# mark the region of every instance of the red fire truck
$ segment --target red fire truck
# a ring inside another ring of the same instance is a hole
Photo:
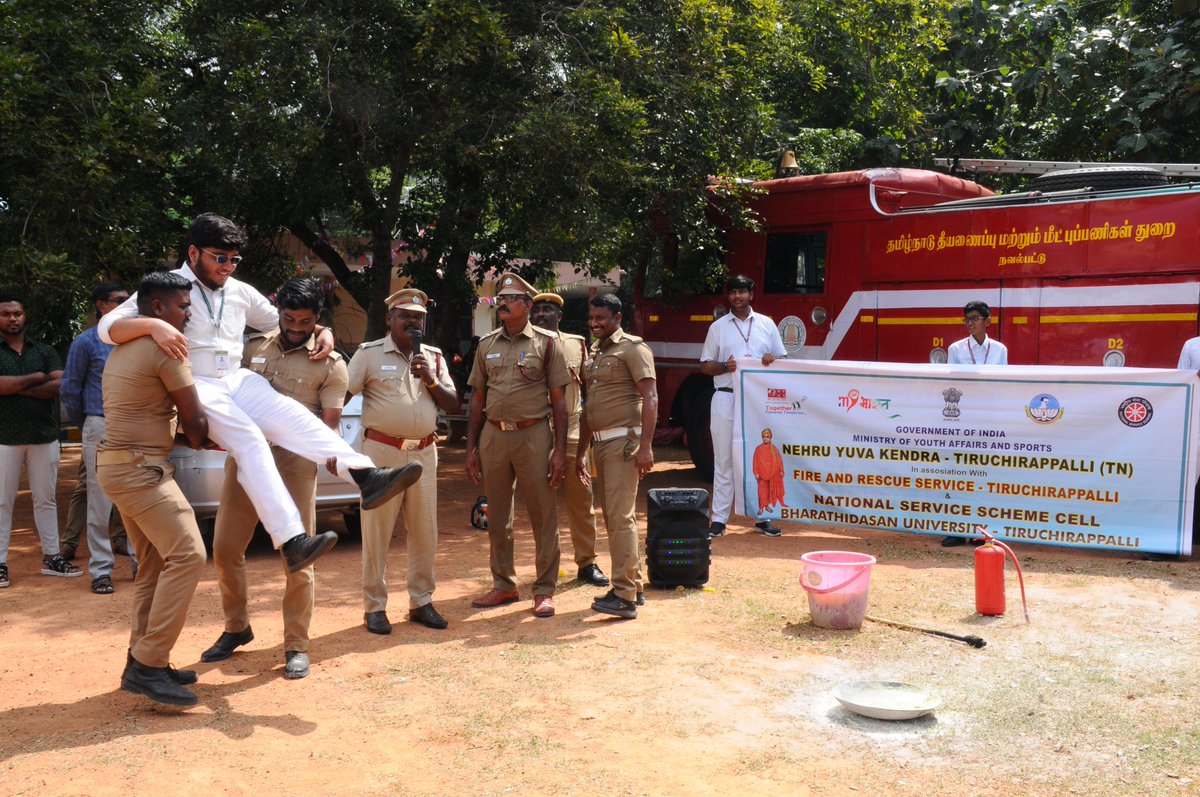
[[[1010,363],[1174,367],[1183,342],[1197,334],[1197,307],[1200,300],[1200,183],[1168,184],[1168,176],[1200,174],[1199,166],[1072,164],[1084,168],[1062,171],[1063,164],[975,161],[976,169],[1042,172],[1029,192],[998,195],[975,182],[932,171],[886,168],[779,179],[757,184],[764,191],[751,202],[761,221],[761,231],[728,230],[726,264],[730,274],[746,273],[758,284],[753,308],[774,318],[792,358],[944,363],[948,344],[966,335],[960,314],[966,301],[983,300],[993,309],[990,335],[1008,346]],[[707,431],[712,379],[698,373],[697,362],[710,323],[725,312],[725,295],[655,296],[653,267],[638,275],[632,329],[648,341],[657,361],[662,426],[684,426],[693,459],[702,472],[711,472],[711,448]]]

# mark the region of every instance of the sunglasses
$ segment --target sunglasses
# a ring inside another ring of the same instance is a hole
[[[210,255],[218,265],[223,265],[229,262],[236,268],[244,258],[241,256],[230,256],[223,254],[219,254],[206,249],[201,249],[201,251]]]

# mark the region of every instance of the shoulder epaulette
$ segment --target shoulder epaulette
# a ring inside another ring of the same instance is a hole
[[[360,344],[359,349],[370,348],[382,345],[385,339],[382,338],[377,340],[364,342]]]

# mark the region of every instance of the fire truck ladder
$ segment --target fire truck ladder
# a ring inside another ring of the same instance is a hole
[[[934,158],[934,165],[948,169],[953,174],[960,171],[989,174],[1026,174],[1039,175],[1057,171],[1077,169],[1132,168],[1158,171],[1169,177],[1200,177],[1200,164],[1138,163],[1114,163],[1010,160],[994,159]]]

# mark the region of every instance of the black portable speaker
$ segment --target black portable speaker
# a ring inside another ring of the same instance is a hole
[[[708,582],[711,557],[708,514],[709,493],[705,490],[697,488],[660,488],[648,490],[647,502],[647,571],[649,582],[656,587],[699,586]]]

